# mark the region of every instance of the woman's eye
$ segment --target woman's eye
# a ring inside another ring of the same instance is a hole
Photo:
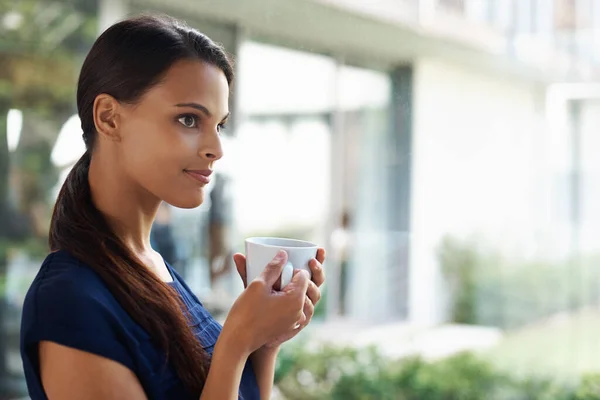
[[[195,128],[197,125],[197,121],[195,116],[191,115],[187,115],[180,117],[178,120],[182,125],[188,128]]]

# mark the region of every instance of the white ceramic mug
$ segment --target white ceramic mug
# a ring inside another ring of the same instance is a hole
[[[310,267],[308,265],[309,261],[316,257],[318,246],[312,243],[300,240],[269,237],[253,237],[245,240],[246,258],[246,268],[247,282],[250,282],[261,275],[266,266],[270,263],[277,254],[279,250],[285,250],[288,256],[288,261],[283,270],[281,277],[281,288],[285,287],[292,279],[294,269],[302,269],[307,271],[311,275]]]

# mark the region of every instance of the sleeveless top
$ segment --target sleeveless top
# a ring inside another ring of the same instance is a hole
[[[22,313],[20,349],[29,393],[32,400],[47,400],[41,381],[39,367],[38,344],[42,339],[105,357],[120,363],[135,373],[149,399],[165,400],[178,399],[199,399],[187,391],[170,364],[165,364],[165,355],[152,341],[149,335],[120,305],[99,276],[88,266],[80,262],[67,252],[62,250],[50,254],[43,263],[26,296]],[[204,348],[211,356],[222,327],[208,312],[179,275],[167,264],[173,279],[169,284],[178,292],[189,312],[189,325]],[[259,390],[251,363],[247,359],[239,390],[239,399],[248,400],[260,399]]]

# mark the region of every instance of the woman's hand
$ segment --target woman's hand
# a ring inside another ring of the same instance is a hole
[[[276,348],[283,343],[293,338],[305,327],[309,324],[314,314],[315,308],[321,297],[320,287],[325,282],[325,274],[323,269],[323,265],[326,256],[324,248],[319,248],[317,252],[316,257],[309,262],[309,268],[311,269],[312,279],[309,283],[305,294],[305,298],[303,308],[303,318],[299,323],[273,340],[265,343],[265,347]],[[247,285],[246,272],[246,259],[244,255],[239,253],[234,255],[234,260],[239,274],[245,286]],[[280,293],[296,292],[300,289],[293,283],[295,276],[300,273],[300,270],[294,270],[294,279]]]
[[[293,330],[295,326],[304,324],[306,319],[303,311],[306,307],[305,300],[310,281],[308,274],[304,271],[295,273],[286,291],[276,291],[273,287],[278,280],[287,261],[287,254],[281,250],[276,257],[264,269],[261,276],[250,282],[231,308],[223,327],[222,335],[231,338],[228,342],[236,344],[244,354],[248,355],[267,343],[273,342],[284,334]]]

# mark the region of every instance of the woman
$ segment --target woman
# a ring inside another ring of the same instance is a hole
[[[87,150],[68,176],[56,202],[50,230],[50,253],[26,296],[22,320],[21,351],[31,399],[196,399],[209,400],[270,398],[278,345],[292,337],[310,321],[323,279],[323,249],[311,263],[313,282],[305,272],[296,272],[292,282],[281,291],[273,290],[288,256],[280,254],[265,269],[261,277],[248,284],[234,304],[222,327],[210,316],[177,273],[150,246],[150,228],[161,201],[183,208],[197,207],[203,200],[203,189],[216,162],[222,155],[219,133],[227,119],[229,90],[233,77],[232,66],[224,50],[202,34],[168,18],[139,17],[115,24],[99,37],[84,62],[78,83],[77,104]],[[237,253],[234,260],[244,282],[245,258]]]

